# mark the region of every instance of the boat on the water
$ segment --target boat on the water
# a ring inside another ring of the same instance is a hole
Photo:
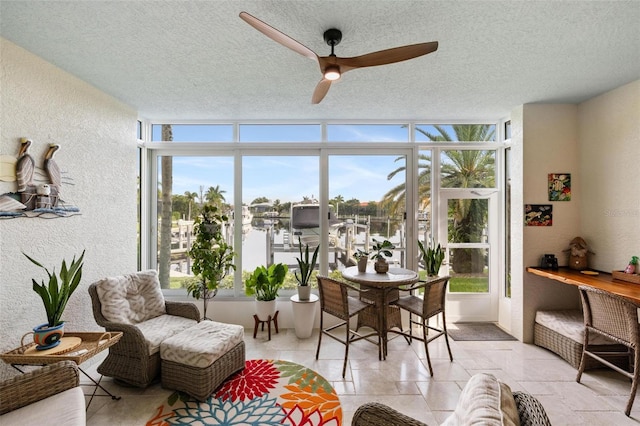
[[[316,247],[320,242],[320,203],[316,200],[305,200],[303,202],[292,204],[291,209],[290,222],[292,241],[292,245],[297,245],[300,238],[301,244]],[[329,205],[329,246],[336,246],[339,236],[338,229],[345,224],[336,217],[333,205]]]

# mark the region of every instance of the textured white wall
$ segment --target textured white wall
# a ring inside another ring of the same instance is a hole
[[[622,270],[633,255],[640,257],[640,80],[638,80],[580,104],[579,109],[579,133],[581,145],[580,156],[581,160],[583,196],[580,200],[582,217],[582,234],[596,254],[591,257],[591,267],[603,271]]]
[[[558,257],[560,265],[567,265],[568,257],[564,251],[573,237],[582,235],[596,254],[589,257],[590,267],[605,271],[624,268],[631,255],[640,255],[640,242],[637,237],[640,215],[638,151],[640,143],[640,79],[578,105],[527,104],[512,111],[512,134],[514,181],[512,233],[513,269],[512,311],[511,315],[512,333],[526,342],[532,341],[535,312],[539,309],[577,308],[580,304],[576,288],[526,273],[526,266],[537,265],[542,254],[553,253]],[[547,173],[567,172],[572,174],[572,202],[548,202],[546,185]],[[524,227],[522,218],[519,204],[553,204],[553,227]]]
[[[63,317],[69,330],[97,330],[87,289],[91,282],[108,275],[133,271],[137,268],[136,241],[136,115],[135,111],[67,73],[0,37],[1,72],[0,77],[1,97],[0,154],[16,156],[22,136],[35,141],[30,152],[40,167],[48,144],[54,142],[62,145],[55,159],[67,177],[73,178],[73,185],[62,185],[62,197],[80,208],[81,215],[58,219],[24,218],[0,220],[0,329],[2,333],[0,352],[19,346],[21,336],[47,320],[41,301],[31,287],[31,277],[42,280],[47,275],[20,254],[25,252],[49,267],[59,267],[63,258],[69,260],[86,249],[82,283],[71,299]],[[15,183],[0,182],[0,194],[17,191]]]

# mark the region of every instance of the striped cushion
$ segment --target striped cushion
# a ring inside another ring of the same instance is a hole
[[[162,315],[137,324],[135,325],[143,335],[148,348],[149,355],[153,355],[159,351],[160,345],[163,341],[197,324],[197,320],[171,315]]]
[[[121,276],[109,277],[98,282],[96,287],[101,306],[102,313],[106,319],[112,322],[130,324],[136,324],[166,313],[165,302],[160,286],[156,270],[149,270]]]
[[[160,349],[161,360],[166,360],[199,368],[207,367],[242,341],[244,336],[244,328],[239,325],[222,323],[206,320],[162,342]]]
[[[578,343],[583,344],[584,340],[584,332],[585,328],[582,311],[577,310],[559,310],[555,311],[536,311],[535,322],[568,338]],[[616,343],[601,335],[594,332],[590,332],[589,337],[589,345],[610,345]]]

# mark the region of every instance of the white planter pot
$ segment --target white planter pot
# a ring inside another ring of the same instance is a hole
[[[310,299],[311,287],[310,285],[304,286],[302,286],[298,285],[297,290],[298,288],[298,292],[299,300],[303,301],[307,301]]]
[[[275,314],[276,310],[276,300],[266,301],[260,301],[256,300],[255,302],[256,314],[261,321],[268,321],[269,317],[273,318]]]

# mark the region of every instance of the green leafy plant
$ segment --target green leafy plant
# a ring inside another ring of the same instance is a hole
[[[365,251],[361,249],[357,249],[356,253],[353,254],[354,258],[357,260],[359,260],[363,258],[368,258],[368,257],[370,254],[370,252]]]
[[[256,300],[261,301],[266,301],[275,300],[278,296],[279,289],[281,288],[288,272],[288,266],[281,263],[269,265],[268,268],[264,266],[258,266],[250,276],[245,281],[245,293],[249,296],[255,296]]]
[[[205,205],[201,215],[196,221],[194,228],[196,239],[187,253],[192,260],[192,272],[200,279],[190,281],[187,285],[187,293],[197,299],[202,298],[206,300],[213,297],[221,280],[232,270],[236,269],[234,262],[235,253],[232,246],[227,244],[224,239],[221,230],[224,223],[228,221],[228,216],[219,213],[217,206]]]
[[[445,256],[444,250],[439,243],[435,249],[430,242],[428,247],[426,249],[420,240],[418,240],[418,245],[420,250],[421,258],[424,267],[427,272],[427,276],[437,276]]]
[[[49,278],[47,286],[43,279],[40,285],[35,279],[32,279],[33,290],[41,297],[45,308],[49,327],[53,327],[62,324],[61,318],[69,299],[80,283],[82,276],[83,259],[85,252],[84,250],[76,261],[75,255],[68,268],[65,260],[62,261],[59,277],[56,273],[55,268],[52,273],[40,263],[24,253],[22,254],[28,258],[31,262],[45,270]]]
[[[389,240],[384,240],[382,243],[373,238],[373,253],[371,256],[372,260],[384,259],[384,257],[390,257],[394,254],[390,251],[396,248]]]
[[[309,285],[312,275],[317,259],[319,251],[320,246],[318,245],[315,249],[313,253],[311,261],[309,259],[310,254],[309,251],[309,246],[307,243],[303,252],[303,250],[300,238],[298,240],[300,257],[296,258],[298,265],[298,271],[295,271],[294,274],[300,286],[305,286]]]

